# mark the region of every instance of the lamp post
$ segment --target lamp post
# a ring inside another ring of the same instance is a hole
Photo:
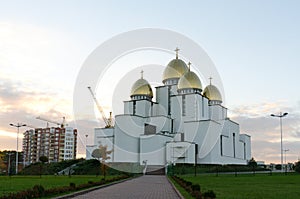
[[[283,113],[281,111],[279,115],[271,114],[272,117],[279,117],[280,121],[280,126],[281,140],[281,169],[283,172],[283,150],[282,135],[282,118],[286,116],[287,115],[289,114],[287,112]]]
[[[18,123],[16,125],[11,123],[10,126],[16,127],[17,129],[17,144],[16,159],[16,175],[18,172],[18,142],[19,128],[22,127],[26,126],[26,124]]]
[[[86,160],[87,158],[88,153],[87,144],[88,138],[88,134],[85,135],[86,139],[85,147],[86,153]]]
[[[87,134],[85,135],[86,139],[86,143],[85,144],[87,148],[88,135]]]

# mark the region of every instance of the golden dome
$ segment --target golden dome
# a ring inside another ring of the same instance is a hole
[[[200,80],[197,75],[193,72],[192,71],[188,71],[179,79],[178,86],[178,90],[185,89],[197,89],[202,90],[202,85]]]
[[[188,68],[185,62],[180,59],[176,58],[176,59],[171,60],[168,64],[164,71],[163,76],[163,83],[168,79],[177,78],[179,79],[184,73],[188,71]]]
[[[130,97],[135,96],[146,96],[152,98],[153,98],[153,94],[152,89],[150,85],[147,80],[146,80],[142,78],[140,79],[138,79],[133,85],[131,89],[131,92]]]
[[[210,100],[214,101],[218,101],[222,102],[222,97],[217,87],[213,85],[211,85],[211,84],[207,86],[204,90],[203,95],[209,99]]]

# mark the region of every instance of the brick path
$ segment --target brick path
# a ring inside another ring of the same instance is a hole
[[[139,198],[156,199],[166,199],[168,198],[173,199],[180,198],[168,180],[166,176],[152,175],[146,175],[141,177],[136,178],[114,185],[95,190],[85,194],[73,197],[79,199],[93,199],[97,198],[114,199],[124,198],[125,199]]]

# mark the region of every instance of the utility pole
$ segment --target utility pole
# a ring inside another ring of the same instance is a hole
[[[18,123],[17,124],[17,125],[11,123],[10,126],[16,127],[17,129],[17,143],[16,158],[16,176],[18,172],[18,142],[19,132],[19,128],[22,127],[26,126],[26,124]]]
[[[283,173],[283,143],[282,138],[283,140],[282,131],[282,118],[286,116],[287,115],[289,114],[287,112],[283,113],[281,111],[279,115],[271,114],[272,117],[279,117],[280,121],[280,125],[281,141],[281,170]]]

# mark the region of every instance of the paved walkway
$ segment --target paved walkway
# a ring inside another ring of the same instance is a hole
[[[180,198],[176,191],[175,191],[173,187],[168,180],[166,176],[150,175],[146,175],[140,177],[129,180],[122,183],[117,184],[110,186],[98,189],[82,195],[74,197],[78,199],[93,199],[97,198],[114,199],[120,199],[118,198],[125,199],[139,198],[152,199],[166,199],[168,198],[173,199]]]

